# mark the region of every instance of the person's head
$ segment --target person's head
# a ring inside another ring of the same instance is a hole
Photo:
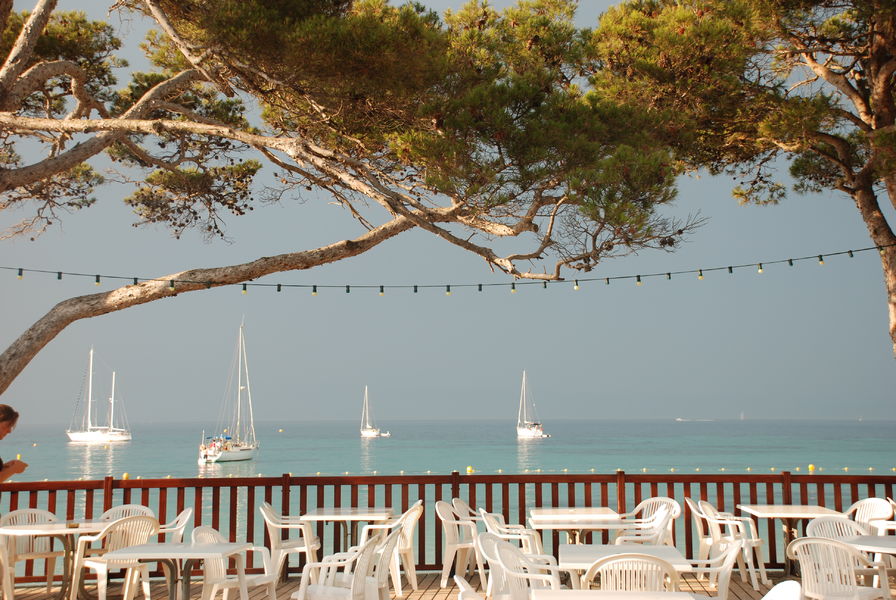
[[[15,427],[19,417],[19,413],[11,407],[5,404],[0,404],[0,439],[5,438]]]

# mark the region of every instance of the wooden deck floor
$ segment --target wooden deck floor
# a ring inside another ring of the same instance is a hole
[[[418,574],[418,591],[412,591],[405,585],[405,600],[455,600],[456,590],[452,581],[445,590],[439,587],[439,574],[431,572]],[[732,577],[728,600],[759,600],[767,589],[763,588],[763,592],[756,592],[749,585],[741,582],[739,574],[736,570]],[[38,587],[19,587],[16,591],[16,600],[56,600],[58,587],[48,594],[44,586]],[[713,597],[716,593],[692,576],[685,575],[682,582],[682,590]],[[289,600],[290,596],[299,589],[299,577],[293,576],[278,586],[277,594],[279,600]],[[152,596],[154,600],[167,600],[167,592],[163,582],[159,581],[152,584]],[[109,586],[109,599],[121,598],[121,588],[117,582]],[[264,588],[252,588],[250,592],[250,600],[264,600],[265,596]],[[200,599],[201,583],[196,578],[191,588],[191,600]],[[774,583],[780,580],[780,573],[768,573]],[[479,590],[478,576],[474,576],[470,582]],[[90,586],[87,591],[94,591]],[[138,595],[137,600],[143,599]]]

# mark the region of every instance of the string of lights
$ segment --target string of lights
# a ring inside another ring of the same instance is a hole
[[[823,266],[827,258],[846,256],[853,258],[856,254],[871,251],[883,252],[884,248],[892,246],[875,246],[767,261],[671,271],[600,277],[581,277],[574,279],[573,289],[578,291],[584,283],[598,282],[608,285],[615,281],[632,281],[640,287],[648,279],[658,278],[670,280],[674,277],[695,276],[699,280],[703,280],[707,274],[715,272],[726,272],[732,276],[737,270],[750,269],[761,275],[769,266],[785,264],[792,268],[797,262],[814,261]],[[510,288],[510,293],[516,293],[518,288],[524,286],[542,286],[545,290],[550,285],[568,284],[568,280],[537,281],[531,280],[517,280],[509,282],[434,284],[405,284],[391,285],[369,284],[309,284],[249,282],[228,285],[227,287],[240,286],[243,294],[247,294],[250,288],[271,288],[278,292],[288,289],[301,289],[310,290],[312,295],[317,295],[319,291],[337,289],[350,293],[352,289],[361,290],[376,289],[381,297],[388,290],[412,290],[414,294],[425,289],[444,289],[446,295],[451,295],[452,290],[474,288],[480,293],[487,288]],[[30,273],[55,275],[57,281],[66,277],[91,278],[98,287],[103,280],[116,281],[129,281],[134,285],[144,282],[164,282],[174,289],[179,284],[201,284],[211,286],[214,282],[184,280],[179,279],[137,277],[4,266],[0,266],[0,270],[13,271],[20,280]]]

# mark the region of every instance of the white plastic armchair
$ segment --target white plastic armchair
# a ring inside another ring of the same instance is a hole
[[[63,550],[53,550],[54,538],[47,536],[17,536],[7,538],[6,543],[5,562],[8,576],[13,580],[15,576],[15,564],[20,561],[39,559],[45,559],[46,587],[48,593],[51,588],[54,580],[56,558],[65,556]],[[13,525],[28,525],[58,522],[57,517],[49,511],[32,508],[15,510],[0,516],[0,526]]]
[[[155,513],[151,508],[138,504],[126,504],[113,507],[101,514],[99,521],[112,521],[126,517],[135,516],[150,516],[155,518]]]
[[[844,511],[844,516],[851,518],[855,521],[869,528],[873,527],[872,521],[885,521],[890,519],[893,515],[894,509],[887,499],[873,497],[860,500],[852,504],[849,508]]]
[[[75,554],[71,590],[71,600],[77,600],[80,584],[82,569],[87,568],[94,570],[97,575],[97,594],[99,600],[105,600],[109,570],[126,570],[123,595],[126,600],[131,600],[138,577],[142,579],[143,592],[146,599],[150,600],[149,573],[148,564],[135,561],[123,560],[109,561],[101,555],[88,554],[91,543],[100,542],[104,553],[136,545],[147,543],[150,537],[158,533],[160,525],[154,516],[136,515],[112,520],[97,535],[83,535],[79,537]]]
[[[885,565],[880,562],[872,562],[862,553],[852,546],[842,541],[816,537],[803,537],[795,540],[788,545],[786,552],[789,557],[798,561],[800,566],[803,598],[814,600],[824,600],[834,597],[861,600],[870,600],[880,598],[886,600],[891,599]],[[879,577],[874,578],[882,587],[863,586],[858,583],[856,569],[877,569]]]
[[[227,573],[227,559],[220,558],[206,560],[204,566],[204,578],[201,595],[201,600],[213,600],[219,591],[223,591],[223,596],[226,600],[229,596],[228,590],[240,587],[239,577]],[[261,554],[264,568],[264,572],[260,574],[245,574],[244,579],[247,587],[254,587],[265,586],[268,598],[276,600],[276,574],[268,548],[261,546],[253,546],[248,550]],[[191,538],[194,544],[215,543],[223,543],[227,541],[216,529],[206,526],[200,526],[193,530]]]
[[[495,546],[497,557],[502,569],[507,590],[510,600],[529,600],[529,590],[538,588],[561,589],[559,569],[555,563],[546,563],[535,556],[523,554],[519,548],[505,541],[499,541]]]
[[[737,560],[742,582],[746,582],[748,573],[752,587],[757,591],[761,590],[759,583],[766,585],[772,585],[766,573],[762,551],[763,541],[759,536],[755,522],[750,517],[737,517],[727,513],[721,513],[710,503],[702,500],[698,503],[700,508],[706,516],[709,530],[713,540],[713,544],[721,544],[740,540],[742,544],[741,557]]]
[[[665,543],[668,535],[668,526],[672,519],[672,515],[668,506],[660,506],[649,518],[632,520],[629,527],[618,532],[614,543],[618,545],[623,544],[650,544],[657,545]]]
[[[697,533],[697,539],[699,544],[697,556],[698,560],[704,560],[708,558],[710,549],[713,543],[713,538],[709,532],[707,518],[696,502],[689,497],[685,497],[685,502],[690,513]]]
[[[486,531],[495,535],[504,541],[513,542],[519,545],[524,553],[529,554],[544,554],[541,535],[537,530],[529,529],[522,525],[514,524],[506,524],[498,514],[493,513],[489,513],[480,507],[480,518],[485,525]]]
[[[451,503],[454,510],[457,515],[462,518],[468,518],[476,523],[481,520],[479,513],[475,510],[464,500],[460,498],[452,498]]]
[[[802,586],[798,581],[792,580],[786,580],[774,585],[762,598],[762,600],[801,600],[802,596]]]
[[[833,539],[842,539],[846,537],[871,534],[868,526],[844,516],[827,516],[811,519],[806,526],[806,535],[810,537],[821,537]]]
[[[484,567],[482,563],[482,559],[475,547],[475,540],[478,532],[475,522],[459,516],[448,502],[438,500],[435,504],[435,511],[443,526],[445,549],[443,556],[443,568],[441,573],[440,586],[443,588],[447,587],[448,577],[451,567],[456,562],[457,566],[456,573],[464,575],[475,560],[481,581],[485,581]]]
[[[711,546],[710,551],[711,558],[690,561],[693,573],[702,576],[708,576],[709,584],[717,589],[714,598],[718,600],[726,600],[729,592],[731,574],[734,566],[742,551],[742,540],[736,540],[731,542]],[[697,595],[697,598],[707,599],[710,597]]]
[[[664,507],[668,510],[671,516],[667,524],[667,534],[659,543],[673,545],[673,533],[674,519],[678,518],[681,514],[681,505],[675,500],[668,497],[651,497],[639,503],[631,512],[619,514],[620,519],[626,522],[630,522],[632,528],[637,528],[648,522],[652,522],[652,520],[657,511]]]
[[[377,600],[379,596],[375,579],[372,574],[378,542],[375,537],[346,552],[341,552],[325,556],[319,561],[307,562],[303,568],[299,589],[291,595],[291,600]]]
[[[647,592],[678,592],[679,576],[673,565],[662,559],[652,555],[632,553],[623,553],[602,558],[592,564],[582,577],[581,582],[582,589],[591,589],[593,583],[599,579],[599,590],[604,591]]]
[[[180,512],[173,520],[160,526],[159,534],[163,535],[170,536],[168,540],[173,543],[182,543],[186,527],[192,517],[193,512],[193,508],[189,507]]]
[[[270,543],[270,553],[277,577],[279,577],[290,553],[300,554],[305,553],[309,562],[317,562],[317,551],[321,545],[319,538],[314,534],[311,524],[298,518],[278,514],[269,503],[264,502],[258,507],[265,523]],[[302,533],[297,537],[283,539],[283,532],[291,529],[297,529]]]
[[[389,532],[396,529],[400,530],[400,535],[392,553],[393,558],[390,567],[393,585],[397,597],[403,597],[400,569],[403,563],[410,584],[413,590],[418,590],[418,583],[416,575],[415,560],[413,555],[414,533],[419,519],[423,512],[422,500],[417,500],[414,504],[398,517],[383,523],[369,524],[363,528],[360,538],[360,543],[364,543],[369,539],[376,536],[382,544]]]

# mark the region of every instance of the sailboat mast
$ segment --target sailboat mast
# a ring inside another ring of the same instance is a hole
[[[234,436],[235,443],[240,441],[241,416],[241,402],[243,370],[243,325],[242,323],[239,330],[238,349],[238,374],[237,397],[234,430],[231,434]]]
[[[254,415],[251,393],[251,387],[248,369],[248,360],[244,337],[242,334],[242,326],[241,329],[241,352],[243,364],[243,368],[245,371],[245,383],[247,395],[248,421],[245,442],[255,444]]]
[[[114,406],[115,384],[115,373],[113,370],[112,377],[112,388],[109,400],[108,423],[108,427],[110,432],[114,425]]]
[[[89,352],[88,381],[87,402],[86,425],[86,430],[89,431],[92,426],[92,416],[91,418],[92,410],[93,365],[94,351],[92,346]]]
[[[529,420],[526,393],[526,372],[524,369],[522,380],[519,411],[518,416],[518,424],[526,424]]]
[[[365,386],[363,402],[362,411],[361,421],[361,425],[362,429],[366,429],[371,427],[370,422],[369,416],[368,399],[368,388],[369,387]]]

